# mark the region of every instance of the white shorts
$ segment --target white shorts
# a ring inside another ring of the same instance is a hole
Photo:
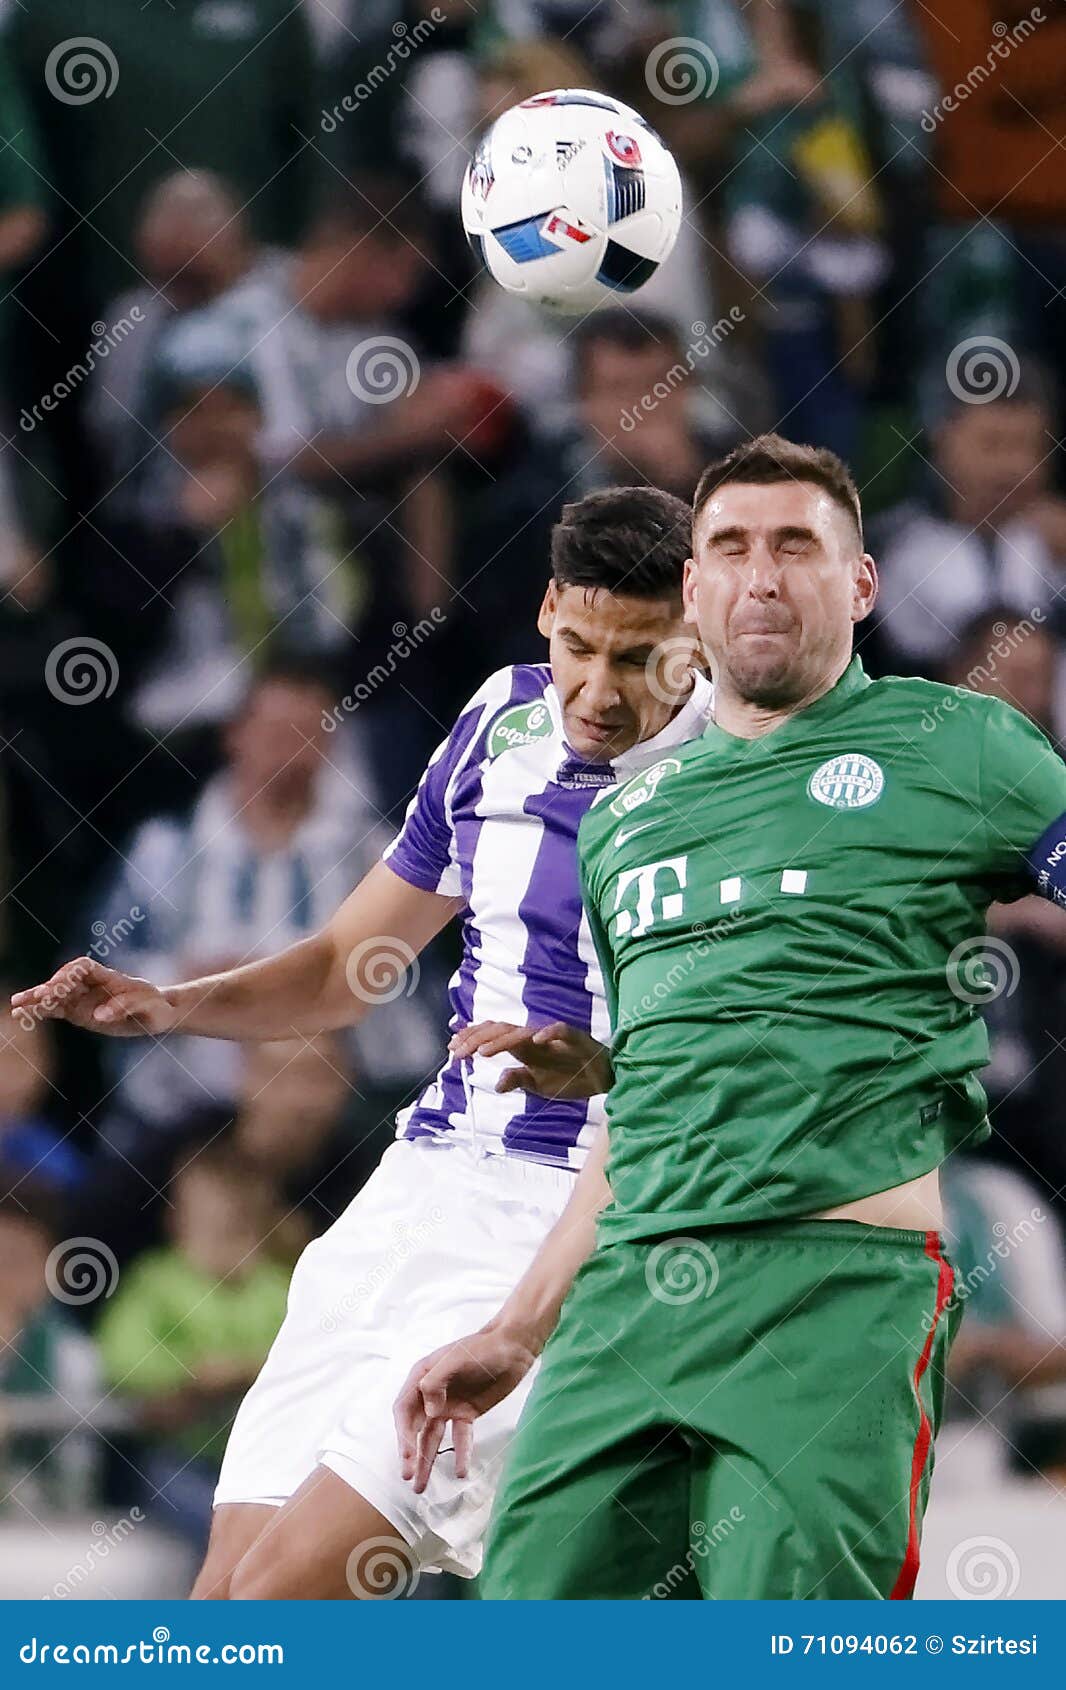
[[[473,1577],[480,1571],[483,1538],[503,1460],[534,1375],[476,1423],[470,1477],[459,1482],[450,1452],[439,1457],[425,1493],[418,1497],[400,1475],[392,1413],[393,1401],[409,1370],[422,1355],[481,1326],[496,1312],[523,1273],[573,1191],[575,1173],[510,1157],[479,1154],[467,1144],[425,1140],[399,1141],[389,1148],[373,1176],[331,1228],[304,1251],[293,1274],[285,1319],[261,1371],[235,1418],[216,1489],[215,1504],[254,1502],[280,1506],[320,1464],[330,1468],[385,1517],[411,1546],[421,1567]]]

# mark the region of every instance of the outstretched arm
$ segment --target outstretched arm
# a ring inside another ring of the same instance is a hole
[[[12,996],[15,1014],[35,1019],[65,1020],[87,1029],[116,1036],[159,1035],[174,1031],[250,1042],[316,1033],[356,1023],[369,1008],[393,995],[397,978],[461,906],[461,900],[412,886],[383,863],[376,863],[321,932],[270,958],[176,986],[160,988],[83,956],[63,965],[49,981]]]
[[[533,1365],[551,1333],[577,1271],[594,1249],[596,1217],[612,1198],[605,1171],[609,1135],[604,1127],[595,1141],[565,1209],[517,1286],[494,1318],[480,1330],[430,1354],[414,1365],[395,1402],[394,1415],[403,1476],[420,1492],[425,1489],[448,1424],[453,1426],[456,1475],[467,1477],[473,1438],[473,1422],[512,1392]]]

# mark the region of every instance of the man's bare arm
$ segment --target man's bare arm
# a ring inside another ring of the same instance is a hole
[[[114,1036],[160,1035],[175,1031],[241,1041],[260,1041],[301,1034],[308,1036],[355,1023],[376,1003],[388,999],[397,977],[461,907],[461,901],[412,886],[380,862],[371,869],[321,932],[290,947],[276,956],[180,985],[160,988],[83,956],[63,965],[49,981],[12,996],[15,1014],[60,1020]]]

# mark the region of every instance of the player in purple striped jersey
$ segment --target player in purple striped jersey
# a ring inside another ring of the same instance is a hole
[[[327,1599],[391,1594],[424,1566],[475,1575],[498,1474],[529,1380],[483,1419],[468,1475],[464,1449],[438,1460],[425,1490],[416,1495],[397,1474],[391,1403],[416,1358],[487,1320],[517,1283],[564,1207],[602,1117],[602,1100],[549,1100],[495,1090],[508,1059],[465,1056],[460,1030],[471,1023],[566,1023],[599,1041],[608,1034],[602,982],[580,897],[576,856],[577,824],[600,788],[654,765],[707,724],[711,695],[682,616],[681,581],[689,546],[690,510],[666,493],[644,488],[597,493],[567,509],[552,538],[552,573],[539,621],[552,661],[500,670],[481,687],[427,768],[399,836],[322,933],[269,960],[161,991],[83,958],[13,1001],[18,1007],[111,1034],[186,1032],[247,1041],[313,1033],[354,1023],[369,1004],[396,989],[389,960],[409,962],[454,916],[463,920],[463,959],[451,983],[453,1052],[398,1127],[398,1141],[340,1219],[305,1251],[294,1273],[286,1321],[234,1424],[219,1482],[211,1544],[194,1596]]]

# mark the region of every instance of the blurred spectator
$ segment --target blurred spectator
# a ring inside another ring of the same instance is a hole
[[[56,502],[46,479],[48,461],[41,442],[16,435],[14,394],[10,377],[13,347],[24,326],[14,289],[27,264],[39,253],[47,228],[47,183],[43,175],[37,138],[5,45],[0,38],[0,371],[4,375],[0,385],[0,591],[29,592],[33,576],[37,546],[43,539]]]
[[[577,498],[600,487],[642,480],[690,499],[707,459],[733,442],[737,431],[727,423],[720,433],[708,425],[706,409],[702,407],[704,371],[713,369],[717,352],[705,341],[684,346],[670,323],[649,313],[618,309],[596,313],[575,332],[577,410],[580,430],[569,444],[566,466],[567,498]]]
[[[7,1510],[23,1509],[35,1521],[41,1512],[76,1509],[91,1501],[98,1463],[98,1449],[87,1423],[99,1398],[99,1370],[93,1344],[74,1324],[67,1309],[53,1295],[57,1280],[48,1281],[53,1249],[60,1235],[48,1200],[27,1181],[20,1181],[14,1191],[0,1190],[0,1467]],[[66,1298],[71,1304],[83,1300],[75,1294]]]
[[[108,10],[106,40],[96,51],[90,42],[80,61],[72,50],[69,0],[38,0],[32,8],[10,7],[5,19],[11,55],[45,145],[44,175],[54,185],[64,274],[75,281],[90,315],[137,277],[132,245],[138,210],[151,188],[179,162],[183,168],[215,170],[234,186],[262,238],[288,241],[299,230],[307,203],[314,160],[306,145],[315,93],[308,30],[302,10],[281,0],[205,0],[193,7],[168,8],[165,19],[145,12],[139,0],[115,0]]]
[[[291,241],[302,225],[318,163],[308,144],[316,102],[309,35],[302,8],[284,0],[201,0],[195,4],[146,9],[140,0],[113,0],[100,37],[78,37],[68,0],[41,0],[32,7],[8,6],[2,20],[11,62],[40,140],[55,237],[14,293],[22,307],[15,409],[38,400],[83,357],[94,332],[91,326],[115,296],[142,281],[134,246],[139,208],[156,182],[177,168],[215,170],[232,185],[261,239]],[[86,392],[82,389],[51,418],[49,433],[60,471],[51,478],[83,510],[101,491],[79,433]]]
[[[764,362],[771,389],[774,426],[853,458],[859,448],[864,406],[874,388],[876,300],[891,265],[881,170],[873,164],[864,118],[868,107],[855,83],[862,62],[851,49],[835,56],[820,6],[810,13],[760,0],[742,9],[725,0],[695,0],[680,8],[683,35],[705,45],[688,54],[693,93],[671,113],[672,93],[664,86],[662,128],[692,172],[706,184],[699,202],[709,201],[721,218],[731,276],[726,287],[733,300],[745,282],[757,293],[749,311],[762,333]]]
[[[280,1236],[294,1258],[306,1243],[333,1223],[374,1167],[396,1131],[390,1114],[367,1121],[360,1111],[361,1091],[352,1076],[344,1039],[332,1035],[309,1040],[277,1041],[246,1047],[233,1138],[238,1149],[270,1179],[284,1200],[286,1224]]]
[[[989,916],[994,975],[1002,989],[991,991],[983,1008],[991,1035],[992,1061],[984,1075],[994,1136],[987,1153],[1043,1183],[1050,1205],[1061,1204],[1066,1182],[1066,1056],[1060,1035],[1066,1004],[1063,963],[1066,958],[1066,927],[1061,910],[1046,900],[1030,894],[1011,904],[993,904]],[[1047,623],[1017,617],[1007,605],[994,605],[961,632],[945,676],[949,682],[1003,699],[1022,710],[1054,739],[1052,712],[1062,652]]]
[[[166,423],[172,445],[158,452],[137,496],[144,511],[140,543],[146,550],[156,536],[167,539],[174,560],[171,577],[160,584],[161,599],[171,607],[132,701],[134,717],[150,736],[167,735],[182,762],[196,761],[189,743],[203,727],[217,725],[231,712],[269,636],[275,636],[290,651],[323,658],[343,643],[343,578],[340,572],[341,524],[337,510],[289,477],[265,482],[257,442],[263,415],[248,371],[222,355],[212,362],[201,347],[196,364],[165,369]]]
[[[134,1459],[144,1485],[137,1498],[148,1517],[198,1540],[207,1538],[215,1476],[236,1406],[259,1371],[284,1316],[290,1266],[274,1258],[271,1245],[280,1210],[269,1180],[229,1146],[204,1147],[176,1171],[170,1183],[169,1244],[142,1257],[124,1276],[98,1321],[97,1340],[107,1381],[115,1395],[133,1402],[144,1441]]]
[[[950,1356],[949,1371],[958,1391],[953,1408],[964,1416],[989,1415],[1001,1435],[1001,1471],[1049,1470],[1066,1483],[1066,1409],[1060,1387],[1066,1380],[1066,1240],[1058,1217],[1050,1210],[1040,1188],[1021,1175],[968,1156],[952,1156],[942,1171],[947,1239],[957,1277],[955,1293],[965,1317]]]
[[[1066,583],[1066,504],[1049,490],[1048,458],[1054,420],[1046,380],[1032,368],[1021,375],[1016,391],[985,403],[957,401],[933,433],[929,481],[924,495],[885,515],[876,551],[881,571],[880,632],[893,664],[905,672],[931,672],[953,658],[953,648],[964,625],[993,605],[1006,605],[1015,617],[1049,611]]]
[[[174,316],[204,306],[257,271],[262,260],[235,192],[211,171],[178,171],[162,179],[152,190],[142,208],[134,234],[135,253],[146,283],[119,296],[107,306],[104,315],[108,325],[133,324],[96,368],[91,381],[86,423],[102,452],[112,498],[136,465],[148,457],[162,427],[158,395],[151,390],[160,333]]]
[[[29,1176],[35,1188],[60,1197],[78,1189],[87,1177],[86,1158],[52,1119],[53,1063],[49,1034],[38,1020],[25,1015],[13,1015],[8,1006],[12,986],[0,983],[0,1191]]]
[[[127,865],[109,891],[102,928],[116,965],[160,983],[188,979],[275,952],[321,927],[379,854],[386,840],[374,806],[356,784],[359,775],[325,725],[335,694],[314,669],[278,662],[253,683],[225,733],[225,768],[206,787],[188,819],[160,816],[147,821],[130,847]],[[118,1069],[114,1112],[102,1130],[112,1150],[140,1167],[158,1151],[159,1135],[180,1131],[191,1115],[207,1106],[231,1108],[241,1082],[241,1049],[227,1042],[176,1035],[161,1043],[129,1039],[108,1047]],[[434,1057],[437,1043],[422,1004],[405,996],[370,1014],[353,1036],[359,1072],[369,1081],[388,1084],[421,1075]]]

